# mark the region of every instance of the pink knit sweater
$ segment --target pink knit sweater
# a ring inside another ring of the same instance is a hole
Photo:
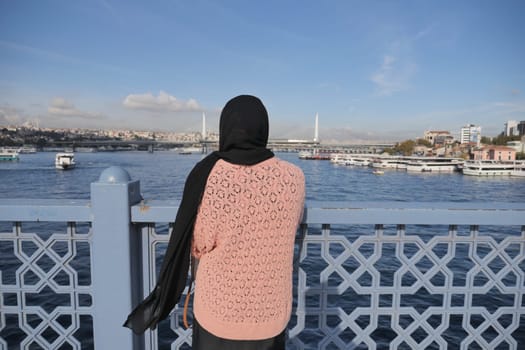
[[[222,338],[242,340],[253,340],[270,338],[282,332],[288,323],[291,314],[292,292],[292,270],[295,236],[304,205],[304,175],[298,167],[275,157],[252,166],[235,165],[219,159],[209,176],[195,225],[191,254],[200,260],[196,277],[194,301],[194,314],[200,324],[211,333]]]

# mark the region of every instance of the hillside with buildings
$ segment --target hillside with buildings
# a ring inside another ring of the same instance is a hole
[[[494,160],[508,160],[523,159],[525,155],[525,121],[508,121],[504,126],[502,133],[494,137],[482,136],[482,127],[472,124],[468,124],[460,128],[458,138],[454,137],[452,132],[447,130],[426,130],[421,138],[414,140],[407,140],[398,143],[393,147],[384,150],[389,153],[394,154],[451,157],[459,157],[467,159]],[[27,126],[0,126],[0,147],[15,147],[30,146],[40,150],[50,147],[55,147],[67,145],[76,145],[88,142],[108,142],[112,141],[127,142],[149,142],[178,144],[198,144],[203,141],[203,132],[177,133],[173,132],[88,129],[59,129],[43,128]],[[218,142],[218,133],[206,132],[206,142]]]
[[[520,159],[525,159],[525,121],[508,121],[504,126],[502,133],[494,137],[482,136],[482,127],[471,124],[467,124],[460,129],[459,138],[455,138],[450,131],[444,130],[429,130],[425,131],[421,139],[413,140],[407,140],[399,143],[393,148],[385,151],[392,154],[437,156],[454,157],[459,157],[467,159],[482,160],[495,160],[506,161]]]

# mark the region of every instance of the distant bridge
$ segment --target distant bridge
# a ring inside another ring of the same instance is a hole
[[[203,149],[204,153],[218,149],[218,141],[210,141],[206,140],[196,141],[171,141],[149,140],[83,140],[79,141],[71,140],[69,141],[58,141],[53,143],[53,146],[59,147],[70,148],[74,150],[81,148],[92,148],[98,150],[123,150],[127,149],[134,150],[158,150],[178,148],[197,147]],[[393,143],[352,144],[323,144],[310,140],[296,140],[274,139],[268,141],[268,147],[276,151],[289,152],[311,151],[315,150],[322,153],[380,153],[386,148],[394,147]]]
[[[150,150],[148,151],[178,148],[193,147],[201,148],[204,154],[219,148],[218,141],[212,141],[208,140],[206,129],[206,118],[203,112],[202,121],[201,141],[171,141],[149,140],[81,140],[58,141],[53,143],[53,146],[71,148],[74,150],[80,148],[93,148],[99,150]],[[381,153],[386,148],[392,148],[394,144],[390,143],[354,144],[321,144],[319,140],[319,117],[317,113],[315,119],[314,136],[312,140],[289,139],[270,139],[268,143],[268,147],[276,151],[289,152],[312,151],[323,153],[365,153],[370,154]]]

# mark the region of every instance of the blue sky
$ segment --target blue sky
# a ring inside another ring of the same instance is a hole
[[[349,142],[392,141],[423,136],[424,129],[448,130],[455,134],[467,123],[481,125],[483,135],[496,136],[507,120],[525,120],[525,1],[270,1],[157,1],[113,0],[74,1],[66,0],[0,0],[0,125],[39,120],[40,126],[146,129],[182,132],[200,130],[202,112],[206,114],[209,128],[216,132],[220,110],[228,99],[242,93],[254,94],[262,99],[270,113],[271,137],[312,138],[315,114],[319,112],[321,141]]]

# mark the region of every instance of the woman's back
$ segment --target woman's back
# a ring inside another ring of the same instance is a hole
[[[292,297],[292,269],[295,233],[304,206],[304,176],[301,170],[287,162],[274,157],[251,166],[235,165],[222,160],[218,161],[209,175],[195,225],[192,254],[200,260],[196,281],[194,312],[200,324],[214,335],[230,339],[263,339],[275,336],[285,328],[290,316]]]

